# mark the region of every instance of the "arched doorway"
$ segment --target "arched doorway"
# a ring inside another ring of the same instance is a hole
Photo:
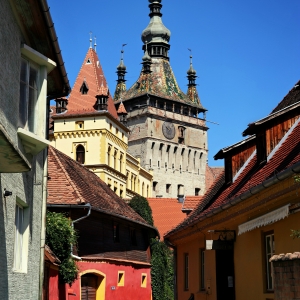
[[[104,300],[105,298],[105,277],[99,274],[91,273],[87,273],[81,276],[81,300]]]

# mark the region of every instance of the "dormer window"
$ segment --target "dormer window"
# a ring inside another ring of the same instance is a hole
[[[91,61],[89,57],[86,62],[86,64],[91,64]]]
[[[89,89],[87,84],[86,81],[84,81],[81,86],[80,91],[82,95],[84,95],[88,94],[88,91]]]

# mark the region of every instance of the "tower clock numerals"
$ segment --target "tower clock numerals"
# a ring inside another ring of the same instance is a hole
[[[174,138],[175,134],[175,127],[173,123],[169,122],[164,122],[162,126],[162,131],[164,135],[167,139],[171,139],[170,140]]]

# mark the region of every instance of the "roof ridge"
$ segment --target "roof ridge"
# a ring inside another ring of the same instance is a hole
[[[64,174],[69,183],[72,187],[76,193],[81,203],[85,203],[85,202],[81,194],[78,190],[69,176],[67,170],[66,172],[65,168],[61,162],[56,152],[61,153],[60,151],[51,146],[49,146],[49,149],[52,153],[60,167],[61,167],[62,171]]]

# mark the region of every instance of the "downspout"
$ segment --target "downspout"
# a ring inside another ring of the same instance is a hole
[[[80,218],[76,220],[72,221],[72,229],[74,229],[74,223],[76,223],[86,218],[90,215],[91,211],[91,207],[92,208],[89,202],[88,204],[85,205],[89,207],[88,215],[87,213],[87,215]],[[70,245],[71,249],[69,250],[71,250],[70,255],[73,259],[80,260],[82,260],[81,257],[77,256],[73,254],[73,244]]]
[[[73,221],[71,225],[73,230],[74,226],[74,223],[76,223],[90,216],[91,211],[92,207],[90,203],[88,203],[84,205],[79,205],[61,204],[48,204],[47,207],[52,208],[86,208],[88,207],[89,209],[88,214],[80,218]],[[70,256],[74,259],[78,260],[82,260],[80,257],[73,254],[73,244],[71,244],[70,247]]]
[[[42,198],[41,219],[41,225],[40,246],[40,264],[39,285],[39,299],[42,299],[43,295],[44,268],[45,243],[46,227],[46,212],[47,194],[47,190],[48,168],[48,148],[47,148],[43,151],[44,160],[43,179],[42,194]]]
[[[177,247],[171,243],[168,239],[164,239],[164,241],[168,247],[172,248],[174,252],[173,253],[174,258],[173,260],[174,276],[174,300],[175,300],[179,299],[177,297]]]

